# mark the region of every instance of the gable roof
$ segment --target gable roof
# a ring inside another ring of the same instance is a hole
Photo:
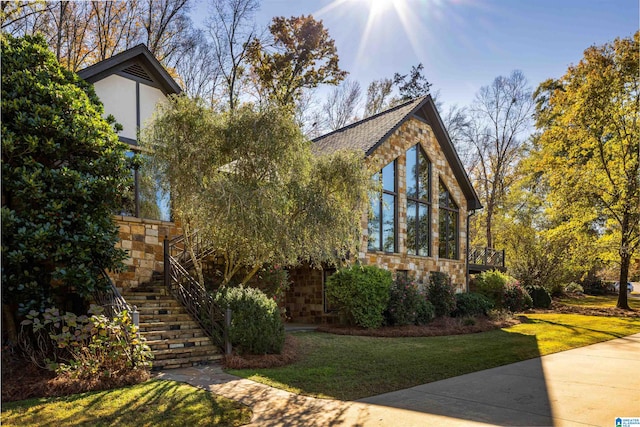
[[[123,74],[130,78],[161,89],[165,95],[182,92],[180,87],[166,70],[144,44],[140,44],[136,46],[81,70],[77,73],[81,78],[90,83],[94,83],[107,77],[113,74]]]
[[[326,154],[343,149],[361,151],[367,156],[371,155],[374,151],[406,121],[415,116],[426,122],[430,125],[453,172],[467,201],[468,209],[473,210],[482,208],[481,203],[474,189],[451,140],[447,132],[433,100],[429,94],[406,102],[397,106],[319,137],[312,140],[313,144],[313,151],[318,154]]]

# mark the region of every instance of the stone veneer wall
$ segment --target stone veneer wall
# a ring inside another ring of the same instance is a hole
[[[130,256],[123,262],[127,267],[124,272],[109,274],[118,290],[138,287],[154,279],[154,273],[157,277],[164,272],[164,255],[163,243],[165,236],[171,239],[182,234],[182,230],[175,223],[132,217],[116,215],[114,219],[119,227],[119,235],[120,239],[116,246],[125,249]]]
[[[324,313],[323,292],[323,278],[324,274],[322,269],[311,268],[310,266],[302,266],[289,270],[289,277],[293,285],[286,291],[285,298],[285,304],[288,319],[293,322],[320,324],[327,324],[336,323],[338,318],[336,313]]]
[[[367,225],[368,219],[366,211],[362,217],[362,240],[359,258],[364,264],[377,265],[392,271],[407,270],[419,281],[426,282],[431,271],[440,271],[448,274],[454,286],[460,291],[464,291],[466,279],[466,265],[465,261],[467,236],[466,232],[467,202],[455,176],[430,126],[422,120],[412,118],[404,123],[367,159],[374,168],[379,170],[397,158],[396,180],[398,185],[397,212],[397,233],[398,240],[397,253],[371,252],[367,251]],[[406,161],[406,150],[419,143],[431,162],[431,257],[408,255],[406,242],[407,232]],[[440,259],[438,255],[439,236],[438,217],[438,199],[440,180],[445,184],[459,208],[458,221],[459,236],[458,247],[458,260]]]
[[[429,272],[438,271],[447,273],[458,291],[464,291],[466,279],[466,227],[467,205],[466,200],[431,128],[427,123],[415,117],[408,120],[398,129],[367,159],[374,168],[378,170],[397,158],[396,178],[398,187],[397,208],[397,253],[371,252],[367,251],[367,233],[368,215],[364,213],[362,219],[363,236],[359,258],[363,264],[377,265],[391,271],[406,270],[413,274],[418,281],[427,282]],[[427,257],[408,255],[406,241],[407,230],[406,215],[407,206],[406,193],[406,150],[419,143],[432,163],[431,214],[431,256]],[[438,258],[439,236],[438,216],[439,217],[438,199],[440,179],[444,183],[459,208],[459,237],[458,248],[459,260],[442,259]]]

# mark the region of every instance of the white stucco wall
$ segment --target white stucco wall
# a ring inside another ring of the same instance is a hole
[[[162,103],[166,101],[166,97],[162,91],[156,88],[142,84],[140,84],[140,122],[142,127],[144,128],[146,124],[153,114],[158,103]]]
[[[105,116],[112,114],[123,127],[123,131],[118,134],[120,136],[136,140],[136,82],[132,80],[116,75],[112,75],[93,83],[96,93],[104,105],[105,112]]]

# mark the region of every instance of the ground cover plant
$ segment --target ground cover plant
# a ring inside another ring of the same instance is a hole
[[[172,381],[156,380],[132,386],[105,391],[85,393],[64,397],[44,399],[34,399],[2,404],[2,426],[49,425],[107,427],[116,425],[171,426],[181,425],[186,426],[238,426],[248,423],[251,418],[251,411],[237,402],[213,395],[209,392],[189,385]]]
[[[519,361],[640,332],[640,318],[598,317],[575,314],[529,313],[521,317],[521,323],[510,327],[475,334],[411,338],[383,338],[359,336],[346,336],[315,332],[297,334],[299,349],[299,360],[288,366],[270,369],[229,370],[230,373],[297,393],[348,400],[379,394]]]

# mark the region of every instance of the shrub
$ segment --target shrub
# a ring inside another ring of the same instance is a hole
[[[285,337],[284,326],[280,315],[280,311],[275,301],[269,298],[261,291],[255,288],[239,286],[235,287],[228,286],[219,289],[215,296],[215,302],[222,307],[228,307],[232,310],[231,323],[229,334],[229,338],[232,345],[239,353],[258,354],[269,354],[280,353],[283,349]]]
[[[384,318],[383,314],[389,300],[392,281],[392,276],[390,272],[375,266],[365,266],[355,265],[339,270],[327,280],[327,296],[340,307],[341,312],[345,315],[347,322],[368,328],[378,328],[383,324]]]
[[[550,286],[545,286],[544,289],[546,289],[549,294],[554,297],[557,297],[561,296],[564,292],[564,286],[559,283],[555,283]],[[525,286],[527,290],[529,287]]]
[[[389,300],[385,314],[386,323],[389,325],[401,326],[406,325],[411,325],[415,324],[418,313],[418,308],[424,301],[426,302],[425,298],[420,292],[417,285],[413,282],[406,278],[397,277],[390,289],[390,295]]]
[[[582,286],[585,294],[594,295],[606,295],[608,287],[606,283],[602,280],[598,278],[588,278],[583,281]]]
[[[62,314],[55,308],[47,308],[42,314],[32,310],[21,323],[20,344],[26,355],[38,366],[54,370],[58,373],[67,373],[73,378],[87,379],[120,375],[138,368],[147,369],[150,365],[151,353],[143,338],[138,335],[137,328],[132,322],[130,314],[125,310],[111,319],[101,314],[103,308],[92,305],[89,311],[90,317],[85,315],[79,316],[69,312]]]
[[[289,272],[281,266],[277,265],[264,265],[258,272],[255,277],[256,287],[264,292],[268,297],[273,299],[277,302],[283,301],[285,292],[290,288]]]
[[[521,311],[532,306],[532,299],[523,287],[517,283],[510,283],[505,286],[503,297],[503,308],[507,309],[512,312],[516,312]]]
[[[497,308],[503,308],[503,297],[506,285],[509,283],[515,283],[515,279],[497,270],[483,272],[476,276],[475,282],[477,288],[477,292],[483,295],[493,302],[494,306]]]
[[[456,305],[455,292],[453,288],[449,283],[449,278],[447,274],[440,272],[430,272],[430,282],[427,291],[428,300],[432,303],[435,309],[435,315],[439,317],[450,315],[455,309]]]
[[[416,325],[425,325],[431,322],[435,317],[435,309],[434,305],[423,296],[417,308],[416,321],[415,320]]]
[[[493,308],[493,303],[485,296],[477,293],[473,293],[468,293],[456,294],[456,308],[451,315],[454,317],[462,317],[482,315],[487,315],[489,311]]]
[[[564,287],[564,293],[584,293],[584,290],[582,286],[574,282],[571,282]]]
[[[551,296],[547,290],[541,286],[531,286],[525,288],[532,300],[532,306],[535,308],[550,308],[552,300]]]

